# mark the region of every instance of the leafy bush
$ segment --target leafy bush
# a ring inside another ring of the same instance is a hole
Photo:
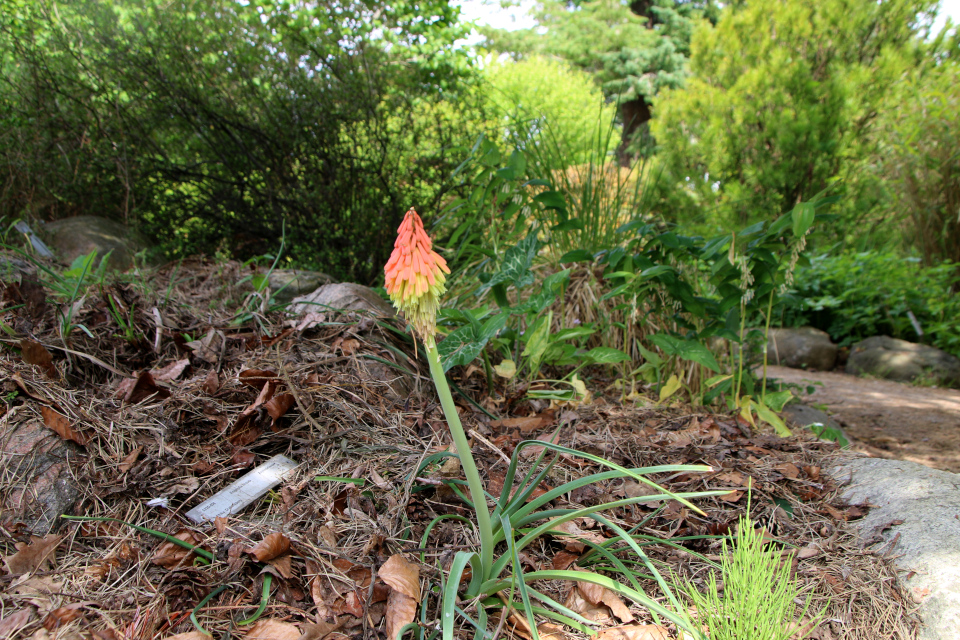
[[[960,356],[960,298],[951,292],[960,282],[960,273],[955,265],[946,262],[934,267],[923,267],[918,258],[906,258],[890,252],[871,252],[815,256],[797,271],[792,291],[787,298],[783,318],[785,324],[794,326],[811,325],[829,333],[834,341],[845,346],[871,336],[883,334],[915,342],[924,342]],[[923,334],[918,333],[909,315],[914,317]]]
[[[584,114],[599,115],[599,120],[604,123],[613,122],[615,107],[604,104],[603,93],[588,74],[563,62],[539,56],[533,56],[516,62],[510,61],[495,63],[483,72],[488,85],[484,89],[491,116],[497,117],[497,126],[510,141],[525,142],[534,138],[548,125],[554,138],[561,146],[566,163],[575,164],[589,161],[596,145],[596,120]]]
[[[888,205],[897,217],[906,218],[904,226],[905,238],[924,258],[925,264],[932,265],[945,260],[960,264],[960,135],[960,64],[956,59],[948,58],[924,74],[916,73],[890,94],[888,106],[883,111],[880,130],[882,150],[879,158],[882,169],[888,179],[892,197]]]
[[[473,73],[466,54],[452,46],[461,32],[456,9],[441,1],[382,7],[359,1],[240,3],[227,0],[79,0],[69,3],[6,3],[0,27],[0,62],[5,70],[0,88],[0,214],[18,218],[27,212],[44,219],[88,213],[140,224],[167,257],[223,249],[242,259],[275,250],[286,222],[288,253],[299,263],[362,282],[375,281],[388,254],[394,230],[411,202],[425,208],[438,206],[457,157],[451,150],[473,141]]]

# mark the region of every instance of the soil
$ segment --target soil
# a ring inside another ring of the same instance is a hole
[[[803,402],[826,411],[844,428],[853,449],[874,457],[901,459],[956,473],[960,472],[960,391],[933,387],[923,387],[890,381],[859,377],[836,372],[812,372],[780,367],[769,367],[768,376],[799,385],[816,385],[814,394],[801,396]]]

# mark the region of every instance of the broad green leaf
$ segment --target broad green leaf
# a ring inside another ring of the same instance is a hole
[[[592,253],[583,249],[575,249],[564,254],[560,259],[559,263],[584,262],[592,262],[594,258]]]
[[[509,312],[501,312],[485,321],[479,331],[478,337],[484,344],[502,330],[505,326],[510,314]]]
[[[566,200],[563,194],[558,191],[546,191],[534,197],[534,201],[542,204],[549,209],[566,209]]]
[[[732,375],[717,375],[719,376],[714,376],[708,379],[703,383],[705,387],[710,388],[724,381],[733,377]]]
[[[680,343],[678,355],[683,359],[695,362],[704,366],[716,373],[720,373],[720,368],[712,352],[704,345],[697,341],[691,340],[687,340]]]
[[[499,364],[493,367],[495,373],[499,376],[507,379],[511,379],[515,376],[517,371],[515,362],[509,359],[505,359]]]
[[[575,327],[563,329],[554,334],[553,338],[555,341],[566,340],[593,335],[596,331],[595,327],[592,323],[587,325],[583,325]]]
[[[779,436],[784,437],[789,437],[793,433],[787,428],[782,419],[762,402],[754,401],[753,406],[760,418],[773,426]]]
[[[792,214],[793,231],[795,236],[799,237],[803,235],[809,230],[813,223],[815,218],[815,207],[812,203],[806,202],[802,202],[795,207]]]
[[[654,367],[660,367],[662,364],[662,358],[657,354],[644,348],[643,346],[638,344],[637,347],[644,359]]]
[[[552,321],[552,311],[540,318],[530,330],[522,356],[529,358],[530,364],[529,371],[535,374],[539,369],[540,362],[546,349],[549,344],[549,335],[550,325]]]
[[[452,332],[437,345],[445,372],[455,366],[469,364],[480,354],[487,341],[481,341],[477,335],[472,325],[465,325]]]
[[[794,397],[790,389],[778,392],[766,394],[764,401],[767,407],[778,413],[782,411],[784,406]]]
[[[655,334],[648,337],[649,341],[659,347],[668,355],[680,355],[680,351],[682,343],[680,339],[664,334]]]
[[[681,387],[681,381],[675,373],[667,381],[660,390],[659,401],[662,402],[676,393]]]
[[[600,346],[592,349],[585,354],[587,358],[596,363],[601,364],[617,364],[625,361],[629,361],[630,357],[622,351],[614,348]]]
[[[516,245],[509,248],[505,253],[500,269],[483,285],[477,290],[478,294],[498,284],[512,285],[516,288],[520,289],[533,283],[535,279],[534,275],[530,270],[540,245],[535,228],[528,235]]]

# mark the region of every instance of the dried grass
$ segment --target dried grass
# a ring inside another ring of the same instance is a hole
[[[230,546],[248,547],[278,530],[292,539],[291,578],[277,579],[264,616],[295,622],[342,621],[340,632],[355,638],[377,637],[385,603],[375,601],[375,569],[394,552],[412,557],[425,525],[439,513],[468,513],[452,493],[415,481],[416,476],[437,479],[437,468],[416,472],[426,455],[449,445],[442,415],[410,345],[385,327],[357,314],[329,317],[324,325],[274,341],[283,329],[283,316],[261,317],[259,330],[229,326],[237,308],[217,303],[218,296],[231,295],[235,305],[247,294],[233,287],[240,268],[199,262],[178,268],[176,280],[167,291],[170,266],[138,285],[137,325],[149,340],[133,345],[115,337],[118,326],[102,313],[102,300],[92,291],[79,317],[95,336],[74,333],[70,348],[130,374],[188,356],[194,366],[181,379],[160,383],[172,392],[170,398],[125,405],[114,393],[120,377],[91,360],[57,351],[50,318],[36,323],[32,334],[52,349],[60,378],[52,381],[7,349],[0,360],[4,380],[19,376],[32,398],[18,388],[0,424],[7,431],[41,419],[40,405],[57,405],[74,425],[81,425],[96,435],[69,466],[82,495],[74,513],[113,518],[173,534],[185,527],[197,532],[219,559],[213,566],[160,567],[150,562],[161,541],[122,525],[94,522],[66,524],[55,570],[37,575],[63,581],[54,593],[31,598],[7,590],[0,598],[5,608],[32,607],[40,611],[18,637],[30,637],[55,608],[83,601],[82,616],[59,631],[98,632],[129,639],[160,638],[192,629],[188,613],[218,585],[230,585],[200,612],[201,623],[216,636],[237,631],[235,623],[255,610],[263,578],[254,561],[230,562]],[[830,601],[819,638],[915,638],[916,622],[887,559],[859,549],[849,525],[824,512],[823,504],[840,505],[832,482],[803,472],[796,480],[784,476],[782,464],[799,468],[825,466],[833,447],[807,438],[743,437],[735,423],[680,407],[671,409],[636,408],[601,399],[593,405],[558,410],[562,442],[631,466],[701,462],[754,477],[754,515],[780,523],[779,539],[798,548],[817,544],[822,553],[797,563],[796,575],[819,607]],[[251,468],[238,463],[238,450],[251,452],[257,464],[280,452],[300,462],[300,469],[277,490],[217,528],[190,526],[183,514]],[[226,439],[233,421],[257,394],[236,376],[243,369],[273,370],[297,401],[276,432],[268,428],[248,447],[235,447]],[[701,502],[706,518],[668,504],[642,531],[667,538],[707,534],[732,522],[745,510],[746,497],[734,504],[715,498]],[[472,531],[447,520],[426,543],[422,576],[434,582],[457,550],[478,544]],[[461,403],[465,426],[508,455],[521,434],[489,426],[490,419],[469,403]],[[571,284],[566,317],[589,322],[597,311],[585,273]],[[184,351],[175,334],[204,335],[213,327],[225,337],[212,363]],[[692,555],[656,545],[649,552],[663,566],[695,579],[706,569]],[[676,492],[725,486],[714,474],[655,478]],[[8,555],[27,532],[15,523],[27,514],[4,513],[1,544]],[[503,473],[503,457],[479,443],[474,452],[487,477]],[[528,550],[529,562],[549,567],[559,543],[546,538]],[[583,461],[564,460],[547,481],[555,485],[589,471]],[[0,497],[6,499],[23,481],[7,463],[0,478]],[[515,416],[546,409],[516,396],[503,400]],[[615,483],[570,498],[587,503],[623,490]],[[150,348],[157,329],[150,309],[164,299],[160,351]],[[637,509],[611,514],[620,523],[631,525],[651,510]],[[365,487],[314,480],[320,475],[367,479]],[[484,388],[477,377],[459,381],[466,392],[481,401]],[[212,394],[203,389],[207,373],[217,366],[222,386]],[[368,600],[363,616],[350,614],[351,597]],[[717,554],[716,541],[697,543],[699,553]],[[556,583],[544,587],[562,600],[568,585]],[[391,361],[415,374],[408,376],[368,356]],[[792,518],[775,508],[774,498],[789,502]],[[153,498],[167,498],[169,508],[147,507]],[[17,578],[1,576],[8,586]]]

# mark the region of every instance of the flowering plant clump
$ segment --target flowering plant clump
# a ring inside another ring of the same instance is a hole
[[[436,329],[436,319],[440,297],[445,291],[446,274],[451,273],[445,260],[432,249],[432,241],[425,231],[422,220],[412,206],[407,212],[399,228],[393,251],[385,267],[385,288],[396,308],[402,312],[407,320],[422,339],[434,336]]]
[[[661,616],[697,638],[696,631],[681,613],[682,607],[634,535],[597,512],[648,502],[675,500],[699,512],[688,498],[720,495],[728,492],[671,493],[644,476],[651,473],[710,472],[709,466],[677,465],[628,469],[591,454],[573,450],[551,442],[529,440],[518,443],[510,460],[499,497],[487,494],[442,366],[436,340],[436,316],[449,269],[444,259],[432,250],[432,243],[413,207],[406,213],[385,272],[387,293],[423,342],[425,355],[467,484],[469,497],[462,492],[458,483],[448,485],[473,509],[475,530],[479,537],[478,550],[457,551],[443,583],[440,604],[442,640],[454,640],[457,613],[483,634],[487,627],[487,609],[523,610],[533,640],[539,640],[536,615],[546,616],[587,634],[593,632],[590,621],[538,591],[533,585],[539,581],[567,580],[598,585],[649,609],[657,621]],[[543,535],[559,535],[556,528],[580,518],[592,518],[618,535],[602,545],[594,545],[599,564],[608,559],[605,569],[622,574],[630,582],[629,586],[600,573],[577,570],[545,570],[524,572],[519,554]],[[588,507],[556,508],[553,502],[584,486],[616,478],[627,478],[650,485],[654,490],[645,495]],[[563,454],[580,458],[609,469],[581,477],[547,491],[540,486]],[[638,579],[638,574],[614,556],[624,548],[624,544],[658,582],[670,600],[666,606],[644,594]],[[540,451],[526,475],[518,469],[522,449],[535,445]],[[418,640],[426,640],[426,628],[412,621],[389,640],[398,640],[411,630]],[[425,528],[421,549],[433,528],[443,519],[467,520],[461,515],[446,513],[438,516]],[[460,600],[477,602],[475,620],[457,604]],[[441,459],[441,453],[424,458],[423,466]],[[503,545],[505,554],[494,558],[498,545]],[[554,454],[551,460],[546,460],[548,450]]]

